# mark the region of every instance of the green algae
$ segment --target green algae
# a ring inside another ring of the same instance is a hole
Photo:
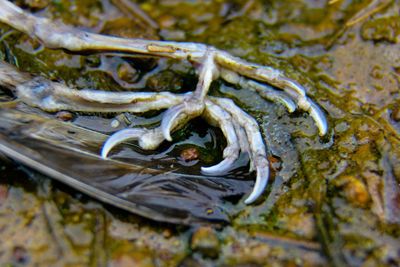
[[[161,36],[183,36],[183,40],[210,44],[246,59],[278,68],[305,85],[311,98],[323,108],[328,116],[330,130],[327,138],[319,138],[311,120],[302,111],[290,115],[280,105],[267,102],[245,88],[239,90],[221,83],[211,92],[216,95],[233,96],[260,123],[272,156],[281,166],[274,171],[262,202],[247,207],[240,202],[226,203],[237,208],[230,225],[215,229],[221,243],[217,259],[205,258],[190,248],[190,237],[194,229],[155,222],[107,206],[36,173],[2,159],[0,183],[0,231],[4,240],[1,245],[0,263],[19,266],[49,265],[70,266],[191,266],[279,265],[340,266],[381,265],[399,265],[400,209],[400,123],[392,115],[400,105],[399,82],[400,52],[398,48],[398,16],[392,14],[400,7],[397,1],[374,17],[349,27],[344,23],[368,6],[367,1],[339,1],[334,5],[313,1],[255,1],[247,11],[236,17],[230,18],[244,6],[240,1],[145,1],[141,1],[142,8],[162,26]],[[0,55],[23,70],[52,79],[59,79],[76,88],[93,88],[105,90],[129,90],[114,76],[121,62],[130,64],[141,76],[153,67],[153,62],[109,55],[107,59],[99,55],[79,55],[43,48],[38,42],[18,33],[12,33],[0,41]],[[50,1],[49,6],[36,12],[71,25],[94,29],[104,21],[116,21],[112,11],[117,12],[108,1]],[[152,89],[179,92],[195,85],[194,73],[185,63],[171,62],[176,70],[168,69],[155,75],[157,79],[149,84]],[[119,31],[117,26],[107,28],[106,33],[132,37],[160,38],[153,30],[131,22],[127,31]],[[200,147],[203,162],[219,161],[221,152],[206,145]],[[176,134],[183,148],[193,144],[184,143],[194,126],[188,126]],[[0,33],[5,34],[11,29],[1,25]]]

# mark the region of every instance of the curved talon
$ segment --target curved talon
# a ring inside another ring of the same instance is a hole
[[[232,117],[237,124],[242,127],[247,137],[247,141],[249,146],[249,155],[251,160],[250,165],[250,170],[255,169],[257,173],[256,183],[252,192],[245,202],[247,204],[254,202],[262,193],[268,181],[269,173],[269,163],[266,156],[265,146],[257,123],[254,118],[253,118],[242,110],[230,99],[210,97],[216,104],[226,111],[230,113]]]
[[[313,119],[317,127],[318,127],[320,136],[326,135],[328,125],[324,114],[318,106],[307,97],[304,87],[297,83],[297,82],[282,76],[277,84],[285,91],[281,92],[275,90],[270,86],[244,77],[232,71],[225,69],[221,69],[221,78],[230,83],[238,85],[243,88],[248,88],[258,93],[262,97],[267,100],[279,102],[285,106],[290,113],[294,112],[298,107],[303,110],[308,112]],[[297,105],[296,104],[290,97],[297,101]]]
[[[281,78],[280,76],[279,82],[282,86],[282,89],[292,96],[293,94],[295,98],[298,98],[298,96],[304,97],[306,95],[306,91],[304,87],[297,82],[286,77],[282,76]]]
[[[328,124],[325,116],[321,109],[313,102],[310,99],[310,102],[311,104],[309,113],[310,115],[314,120],[316,125],[319,130],[319,134],[320,136],[324,136],[327,132],[328,128]]]
[[[104,144],[101,151],[101,157],[105,159],[108,155],[111,150],[116,146],[121,143],[128,140],[137,140],[146,133],[146,130],[142,129],[124,129],[115,133],[108,138]]]
[[[138,128],[128,129],[124,129],[117,132],[110,136],[106,141],[103,146],[101,153],[102,158],[106,158],[110,151],[117,145],[125,141],[130,140],[137,140],[139,145],[143,149],[148,150],[152,150],[157,148],[164,140],[160,127],[153,129]]]
[[[236,160],[236,158],[226,158],[219,163],[213,166],[205,167],[201,167],[201,170],[203,174],[208,175],[221,175],[225,174],[231,169],[233,164]]]
[[[235,129],[235,125],[232,120],[232,118],[227,111],[223,110],[222,108],[208,100],[206,100],[206,104],[205,111],[203,117],[212,125],[220,127],[227,141],[227,146],[224,150],[223,155],[223,161],[213,166],[201,168],[202,172],[207,175],[220,175],[224,174],[231,169],[233,164],[239,156],[240,150],[240,145],[236,130]]]
[[[246,204],[250,204],[257,200],[258,198],[263,192],[268,182],[269,174],[269,168],[268,164],[265,166],[261,166],[256,168],[257,174],[256,181],[252,191],[250,195],[248,196],[244,202]]]
[[[312,101],[307,97],[304,87],[294,81],[287,78],[282,78],[282,81],[288,86],[283,89],[289,94],[297,101],[299,108],[303,110],[308,112],[313,119],[316,125],[319,130],[319,135],[322,136],[326,134],[328,126],[326,118],[324,114],[320,108]]]
[[[168,109],[164,114],[161,123],[161,130],[163,135],[166,140],[171,141],[172,141],[171,132],[173,129],[178,117],[183,114],[184,114],[185,110],[185,105],[181,104]]]

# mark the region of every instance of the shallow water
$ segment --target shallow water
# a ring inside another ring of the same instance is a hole
[[[268,102],[244,88],[239,90],[221,82],[214,84],[211,94],[231,97],[260,123],[270,155],[273,172],[272,178],[262,200],[254,205],[246,206],[239,200],[253,181],[243,168],[230,177],[246,176],[244,180],[231,180],[240,193],[223,201],[225,223],[182,226],[156,222],[110,206],[6,158],[1,158],[0,189],[0,263],[15,265],[157,266],[296,265],[317,265],[358,266],[363,264],[395,266],[400,264],[400,144],[400,97],[399,1],[338,1],[333,4],[321,1],[140,1],[140,7],[161,26],[159,32],[146,26],[144,22],[130,19],[106,0],[98,1],[48,1],[45,9],[31,9],[38,14],[98,32],[125,36],[203,42],[220,48],[251,61],[279,68],[308,88],[308,95],[323,108],[329,119],[329,135],[320,139],[311,119],[301,112],[289,115],[281,105]],[[147,72],[159,66],[147,83],[146,90],[183,92],[195,87],[196,77],[189,63],[165,60],[129,58],[116,55],[77,55],[45,49],[36,41],[0,25],[0,57],[26,71],[52,79],[61,80],[74,87],[107,90],[127,90]],[[160,169],[165,170],[172,164],[187,175],[196,175],[200,165],[218,162],[224,142],[219,131],[200,121],[196,121],[176,134],[177,144],[164,144],[156,153],[141,154],[133,144],[116,151],[116,159],[130,163],[133,155],[147,166],[156,159]],[[103,118],[98,114],[73,114],[72,123],[86,129],[109,133],[112,119],[118,118],[122,125],[131,121],[147,125],[157,124],[157,119],[114,114]],[[181,157],[182,149],[197,147],[200,152],[198,160],[186,162]],[[27,113],[38,113],[55,121],[54,116],[18,106]],[[90,138],[93,154],[102,139]],[[88,171],[102,171],[105,166],[92,166]],[[9,96],[1,96],[1,101],[9,101]],[[17,109],[8,103],[7,110]]]

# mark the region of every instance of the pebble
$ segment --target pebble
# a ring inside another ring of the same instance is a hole
[[[220,248],[220,242],[217,236],[216,232],[213,228],[206,226],[202,226],[197,229],[193,234],[191,238],[191,241],[190,246],[192,250],[201,253],[203,256],[213,258],[219,257],[218,256]]]
[[[337,185],[342,188],[342,191],[345,198],[351,203],[358,206],[365,207],[369,201],[370,200],[370,196],[367,188],[365,184],[356,177],[351,175],[347,175],[339,178],[336,182]]]
[[[181,158],[186,161],[191,161],[195,160],[199,158],[199,152],[197,148],[195,147],[191,147],[183,150],[182,151],[180,155]]]
[[[18,246],[15,246],[13,250],[13,258],[16,263],[21,264],[27,264],[29,261],[29,257],[26,249],[22,247]]]
[[[131,65],[126,62],[125,62],[121,64],[120,64],[118,68],[117,73],[118,77],[122,80],[129,83],[134,83],[138,78],[138,74],[136,70]]]
[[[176,24],[177,23],[177,19],[174,17],[170,15],[163,15],[158,19],[158,23],[160,27],[160,28],[164,29],[165,28],[170,28]]]
[[[116,119],[115,119],[111,121],[111,127],[114,128],[118,128],[120,125],[120,121]]]
[[[63,121],[71,121],[73,118],[73,114],[71,112],[65,111],[60,111],[56,113],[56,118],[59,119]]]
[[[172,231],[169,229],[165,229],[162,233],[165,238],[170,238],[172,235]]]
[[[0,206],[4,203],[7,198],[8,194],[8,187],[4,185],[0,185]]]
[[[396,107],[392,110],[391,117],[392,119],[397,122],[400,122],[400,107]]]
[[[50,0],[26,0],[24,1],[26,5],[33,9],[42,9],[48,6],[50,2]]]

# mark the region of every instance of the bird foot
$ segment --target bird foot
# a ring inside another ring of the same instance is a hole
[[[105,159],[115,146],[129,139],[137,140],[143,149],[155,149],[165,140],[172,141],[171,132],[176,131],[193,118],[200,116],[212,125],[220,127],[227,141],[227,145],[223,153],[223,161],[216,165],[202,168],[202,172],[207,175],[220,175],[229,171],[241,153],[249,153],[250,170],[257,172],[254,189],[245,201],[246,205],[254,202],[262,193],[268,181],[269,167],[266,150],[260,130],[256,121],[241,109],[230,99],[208,96],[208,91],[213,80],[220,78],[229,83],[255,91],[265,99],[283,104],[290,113],[298,109],[309,113],[314,120],[321,136],[327,133],[327,122],[324,114],[316,104],[307,97],[305,89],[298,83],[284,76],[282,72],[273,68],[247,62],[224,51],[198,43],[185,43],[136,39],[128,39],[91,33],[60,24],[56,24],[47,19],[33,16],[6,0],[0,0],[0,21],[41,41],[45,46],[56,49],[64,49],[75,52],[86,51],[118,52],[148,55],[178,59],[187,59],[194,63],[200,63],[199,78],[195,91],[186,94],[126,92],[108,92],[92,90],[73,90],[61,84],[38,78],[18,84],[16,88],[16,93],[22,101],[47,111],[67,110],[89,112],[124,112],[141,113],[149,111],[166,109],[159,127],[153,129],[135,128],[124,129],[113,134],[105,143],[100,154]],[[6,68],[3,63],[0,68],[0,83],[2,68]]]

